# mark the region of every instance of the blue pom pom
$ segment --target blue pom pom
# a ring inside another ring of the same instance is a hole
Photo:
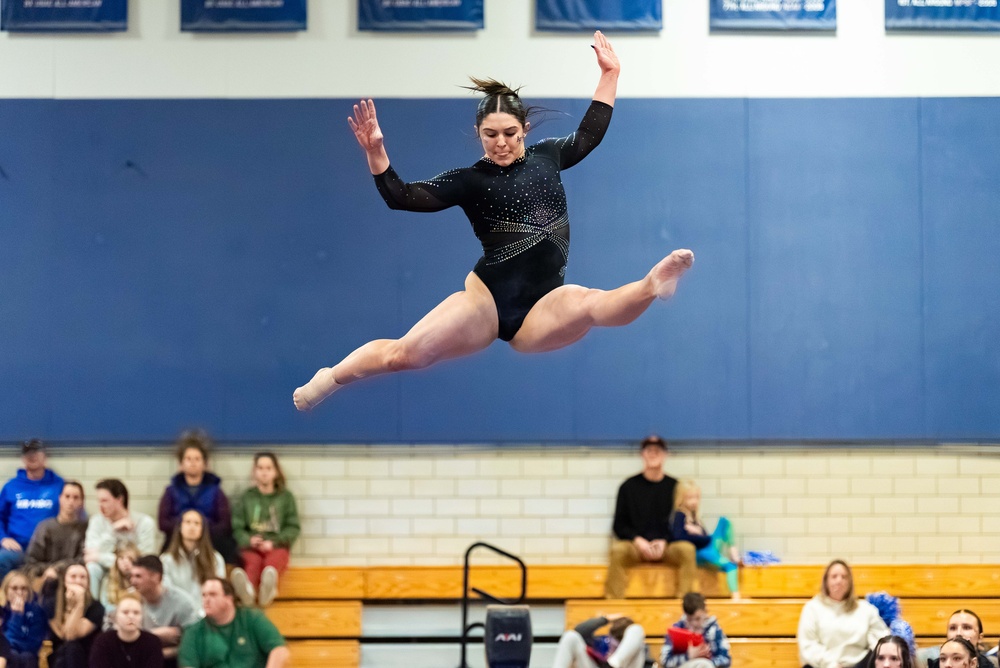
[[[895,619],[889,626],[891,633],[905,639],[909,647],[911,655],[916,656],[916,649],[914,632],[910,624],[904,620],[900,619]]]
[[[866,596],[866,600],[877,609],[882,620],[889,626],[899,617],[900,612],[899,599],[883,591],[871,593]]]
[[[744,566],[762,566],[779,563],[782,561],[770,551],[747,551],[742,556],[742,561]]]

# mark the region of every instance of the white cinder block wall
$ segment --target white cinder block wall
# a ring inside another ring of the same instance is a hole
[[[299,500],[304,532],[294,551],[294,563],[302,565],[457,564],[470,543],[483,539],[522,557],[528,563],[605,563],[616,490],[622,479],[639,471],[640,461],[636,448],[397,446],[277,447],[290,485]],[[714,447],[675,445],[665,467],[674,477],[694,477],[703,489],[703,511],[710,528],[721,513],[734,520],[742,549],[771,550],[788,563],[821,563],[836,555],[857,563],[1000,563],[1000,450],[997,446],[791,447]],[[121,477],[130,489],[133,509],[155,515],[158,499],[176,465],[167,447],[54,449],[49,465],[65,477],[80,479],[86,486],[88,512],[97,513],[94,485],[102,477]],[[251,450],[226,448],[213,455],[212,464],[231,498],[249,482]],[[19,464],[16,454],[8,449],[0,473],[8,479]]]

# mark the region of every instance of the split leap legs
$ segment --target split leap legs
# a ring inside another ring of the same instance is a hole
[[[343,386],[371,376],[427,367],[445,360],[470,355],[488,347],[497,337],[499,322],[494,299],[479,277],[471,272],[466,279],[465,290],[451,295],[431,311],[400,339],[379,339],[363,345],[334,366],[321,368],[309,382],[295,390],[292,401],[299,410],[310,410]],[[610,327],[628,325],[645,311],[655,299],[667,299],[672,296],[683,273],[692,266],[694,255],[691,250],[681,249],[673,252],[654,266],[644,278],[610,291],[590,289],[575,285],[564,285],[547,294],[530,309],[521,328],[510,342],[515,350],[526,353],[552,351],[579,341],[594,326]]]

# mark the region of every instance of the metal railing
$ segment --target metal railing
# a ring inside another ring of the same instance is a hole
[[[474,587],[470,589],[482,598],[500,605],[515,605],[523,602],[526,596],[527,570],[525,563],[518,557],[488,543],[482,542],[475,542],[465,551],[463,573],[462,622],[462,629],[460,641],[461,649],[460,663],[458,668],[469,668],[466,658],[466,653],[469,633],[473,630],[479,628],[486,628],[483,622],[468,623],[468,612],[470,600],[470,590],[469,584],[470,570],[470,555],[476,548],[483,547],[514,561],[520,566],[521,574],[521,588],[520,595],[515,599],[509,600],[500,598]]]

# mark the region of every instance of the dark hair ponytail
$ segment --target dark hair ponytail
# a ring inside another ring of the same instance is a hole
[[[970,659],[975,657],[978,661],[978,651],[969,640],[961,636],[955,636],[948,639],[941,645],[942,649],[946,643],[953,642],[957,642],[968,652]]]
[[[480,126],[484,118],[491,113],[507,113],[513,116],[523,125],[527,124],[528,118],[537,110],[533,107],[525,107],[519,95],[520,88],[512,88],[506,84],[491,78],[485,79],[470,77],[472,85],[463,87],[469,90],[484,94],[478,106],[476,116],[476,127]]]

